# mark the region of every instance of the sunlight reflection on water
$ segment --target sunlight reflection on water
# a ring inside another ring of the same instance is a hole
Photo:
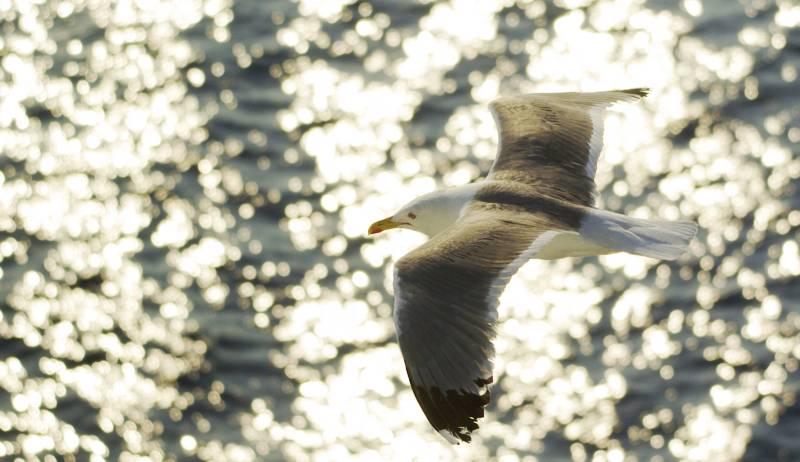
[[[0,3],[5,26],[0,43],[0,289],[2,295],[0,385],[9,397],[0,403],[0,454],[34,459],[50,456],[104,459],[299,460],[449,460],[455,455],[470,460],[719,460],[799,457],[800,446],[784,447],[796,424],[800,338],[797,179],[800,175],[798,112],[791,100],[800,63],[785,50],[796,43],[800,11],[791,1],[739,2],[687,0],[667,7],[640,1],[409,2],[391,6],[349,1],[233,2],[215,1]],[[364,239],[367,226],[423,192],[480,179],[493,160],[497,134],[486,104],[498,95],[534,91],[593,90],[648,85],[654,91],[642,104],[615,107],[606,120],[605,150],[597,172],[600,206],[635,216],[696,219],[702,230],[686,255],[673,264],[621,254],[579,260],[533,261],[523,267],[500,299],[494,401],[472,445],[452,448],[429,428],[408,386],[392,323],[392,263],[425,239],[407,230]]]

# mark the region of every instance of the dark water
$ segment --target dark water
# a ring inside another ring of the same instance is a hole
[[[800,192],[800,109],[800,7],[795,1],[619,1],[417,2],[165,0],[0,3],[0,307],[0,455],[10,460],[453,460],[798,460],[800,327]],[[671,264],[628,255],[528,263],[513,280],[501,301],[495,398],[472,445],[452,448],[429,427],[408,388],[391,321],[391,262],[423,240],[406,230],[366,240],[366,227],[423,191],[474,180],[486,174],[497,140],[486,103],[501,93],[622,88],[649,85],[653,93],[643,104],[617,107],[606,119],[606,144],[597,177],[601,206],[641,217],[692,218],[702,227],[687,256]]]

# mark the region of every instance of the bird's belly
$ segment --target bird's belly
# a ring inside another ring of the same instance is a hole
[[[549,260],[567,257],[577,257],[601,255],[617,252],[616,250],[606,248],[584,238],[579,234],[575,232],[564,232],[559,234],[549,241],[533,258],[540,259]]]

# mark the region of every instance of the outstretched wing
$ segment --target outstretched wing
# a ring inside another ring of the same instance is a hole
[[[498,154],[489,174],[488,179],[507,180],[522,182],[540,188],[542,194],[584,206],[591,206],[594,201],[594,179],[598,157],[603,145],[603,117],[605,108],[616,102],[636,100],[647,95],[650,89],[636,88],[616,91],[581,93],[544,93],[498,98],[489,104],[498,126],[499,138]]]
[[[492,380],[493,343],[497,300],[508,281],[522,264],[534,256],[548,242],[559,233],[545,217],[498,208],[491,204],[476,202],[455,224],[397,262],[395,270],[395,319],[397,334],[412,389],[423,411],[430,422],[445,438],[454,443],[471,441],[470,433],[478,428],[477,419],[484,416],[483,410],[490,400],[488,387]]]

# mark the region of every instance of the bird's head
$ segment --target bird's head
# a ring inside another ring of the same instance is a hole
[[[392,216],[376,222],[369,227],[368,234],[373,235],[392,228],[402,228],[414,230],[430,236],[435,235],[446,227],[453,221],[449,208],[449,195],[447,190],[439,190],[418,197],[405,205]]]
[[[369,227],[368,234],[372,235],[393,228],[403,228],[415,230],[431,237],[443,231],[458,219],[464,206],[470,201],[480,184],[472,184],[443,190],[438,190],[419,197],[404,206],[394,215],[374,223]]]
[[[419,214],[422,212],[415,207],[413,203],[407,205],[391,216],[373,223],[368,230],[368,234],[371,235],[376,234],[389,229],[400,228],[415,229],[415,226],[418,222]]]

